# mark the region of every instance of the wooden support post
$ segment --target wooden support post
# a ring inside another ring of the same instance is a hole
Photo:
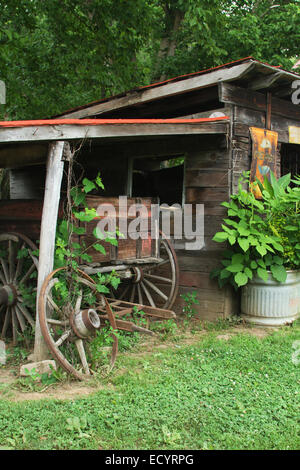
[[[266,119],[266,128],[269,130],[271,130],[271,126],[272,110],[272,93],[268,92],[267,95],[267,102]]]
[[[50,143],[47,161],[46,177],[43,209],[40,235],[39,258],[38,280],[37,291],[36,314],[35,344],[34,351],[34,360],[39,361],[46,360],[49,356],[49,352],[42,335],[40,327],[38,311],[38,300],[40,291],[43,283],[46,277],[53,269],[53,264],[54,256],[57,219],[59,205],[61,184],[62,180],[64,163],[62,159],[64,145],[64,141],[59,141]]]

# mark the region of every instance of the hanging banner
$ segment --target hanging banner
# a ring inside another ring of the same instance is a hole
[[[300,144],[300,127],[290,126],[289,127],[289,143],[296,144]]]
[[[262,182],[263,182],[265,176],[270,177],[270,170],[277,176],[277,169],[276,162],[278,138],[278,133],[273,131],[259,128],[250,127],[250,129],[252,140],[252,159],[250,175],[250,186],[253,193],[257,199],[262,199],[262,194],[257,184],[251,184],[255,182],[256,178]]]

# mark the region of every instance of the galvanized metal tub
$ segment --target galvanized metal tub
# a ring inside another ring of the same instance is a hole
[[[266,281],[256,277],[242,288],[241,305],[241,312],[245,321],[256,325],[265,326],[278,326],[292,323],[296,320],[300,313],[300,271],[287,271],[287,279],[285,283],[279,283],[272,278],[271,271],[269,274],[269,279]]]

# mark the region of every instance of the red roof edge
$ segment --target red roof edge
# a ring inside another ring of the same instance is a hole
[[[207,122],[213,122],[229,120],[229,116],[221,116],[223,117],[209,118],[187,119],[116,119],[59,119],[37,120],[11,121],[0,121],[0,128],[31,127],[39,126],[72,125],[106,125],[139,124],[193,124]]]

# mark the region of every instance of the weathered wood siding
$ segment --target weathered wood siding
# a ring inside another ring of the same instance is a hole
[[[231,289],[220,289],[216,281],[210,279],[210,272],[220,263],[221,253],[224,248],[224,244],[220,245],[211,240],[215,232],[221,229],[222,218],[225,214],[225,209],[219,204],[229,198],[231,179],[231,148],[226,136],[212,138],[207,137],[204,145],[187,153],[185,163],[185,203],[190,204],[204,204],[204,240],[205,246],[200,250],[193,251],[177,250],[180,270],[180,283],[179,296],[175,306],[178,313],[182,312],[184,303],[180,295],[189,292],[196,291],[199,302],[195,307],[199,319],[212,321],[218,318],[237,313]]]

